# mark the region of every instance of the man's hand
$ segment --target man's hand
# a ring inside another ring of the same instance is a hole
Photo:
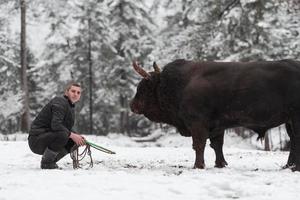
[[[72,132],[71,133],[69,137],[76,143],[76,145],[80,146],[84,146],[86,144],[85,142],[85,138],[82,136],[76,133]]]

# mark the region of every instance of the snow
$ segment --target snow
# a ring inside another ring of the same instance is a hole
[[[205,152],[206,162],[206,169],[202,170],[192,168],[194,160],[194,153],[191,147],[191,138],[182,137],[178,135],[168,135],[160,137],[156,143],[138,143],[127,137],[117,134],[112,134],[105,137],[95,136],[86,136],[87,139],[117,152],[114,156],[91,149],[95,167],[88,169],[88,159],[82,161],[83,169],[73,170],[70,157],[67,156],[57,163],[63,170],[43,170],[39,169],[40,156],[32,153],[28,147],[26,140],[27,134],[14,136],[15,141],[4,141],[3,134],[0,138],[1,159],[0,164],[0,200],[22,200],[73,199],[131,199],[146,200],[158,199],[203,199],[207,200],[214,199],[298,199],[298,192],[300,188],[300,173],[281,169],[288,157],[288,152],[268,152],[256,150],[242,140],[226,135],[224,153],[229,166],[223,169],[214,168],[214,152],[208,145]]]
[[[12,91],[8,91],[4,97],[4,95],[0,97],[0,106],[1,114],[5,119],[9,117],[11,115],[20,112],[20,111],[22,108],[22,100],[21,102],[22,97],[22,93],[15,94],[14,95]]]

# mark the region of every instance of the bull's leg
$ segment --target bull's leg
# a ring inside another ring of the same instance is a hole
[[[194,168],[198,168],[202,169],[205,168],[204,156],[204,152],[207,138],[208,138],[208,130],[202,126],[200,125],[194,125],[193,127],[192,125],[191,131],[193,142],[193,148],[195,151],[196,156],[195,161]]]
[[[222,131],[212,132],[214,133],[210,134],[210,142],[211,142],[210,146],[214,149],[216,157],[215,163],[215,167],[220,168],[222,168],[228,165],[224,157],[223,152],[224,134],[224,130],[220,130]]]
[[[291,123],[289,123],[289,122],[285,124],[287,133],[289,135],[290,139],[290,151],[287,163],[283,168],[289,168],[294,166],[295,164],[295,142],[293,136],[294,138],[294,135]]]
[[[294,158],[295,166],[291,168],[293,169],[291,170],[296,171],[300,171],[300,116],[293,116],[291,122],[292,120],[292,130],[291,145],[292,143],[294,148],[293,148],[291,156],[291,160],[292,162]]]

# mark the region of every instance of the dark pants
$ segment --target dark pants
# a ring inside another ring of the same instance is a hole
[[[31,150],[31,151],[37,154],[42,155],[47,147],[53,151],[58,152],[65,150],[70,153],[71,148],[73,147],[75,143],[74,143],[72,139],[69,138],[67,133],[63,132],[45,132],[47,133],[42,133],[38,135],[29,135],[28,140],[29,146]]]

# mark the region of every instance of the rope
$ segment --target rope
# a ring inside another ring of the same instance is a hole
[[[79,163],[79,161],[83,160],[86,155],[88,155],[90,158],[89,168],[92,168],[93,166],[93,161],[91,153],[90,146],[89,144],[86,144],[86,146],[84,150],[83,149],[82,153],[79,153],[79,146],[75,145],[72,148],[70,154],[70,156],[73,161],[73,168],[75,169],[82,168]]]
[[[101,151],[105,153],[112,154],[116,154],[116,153],[99,145],[93,143],[89,141],[85,140],[86,144],[89,145],[97,150]]]

